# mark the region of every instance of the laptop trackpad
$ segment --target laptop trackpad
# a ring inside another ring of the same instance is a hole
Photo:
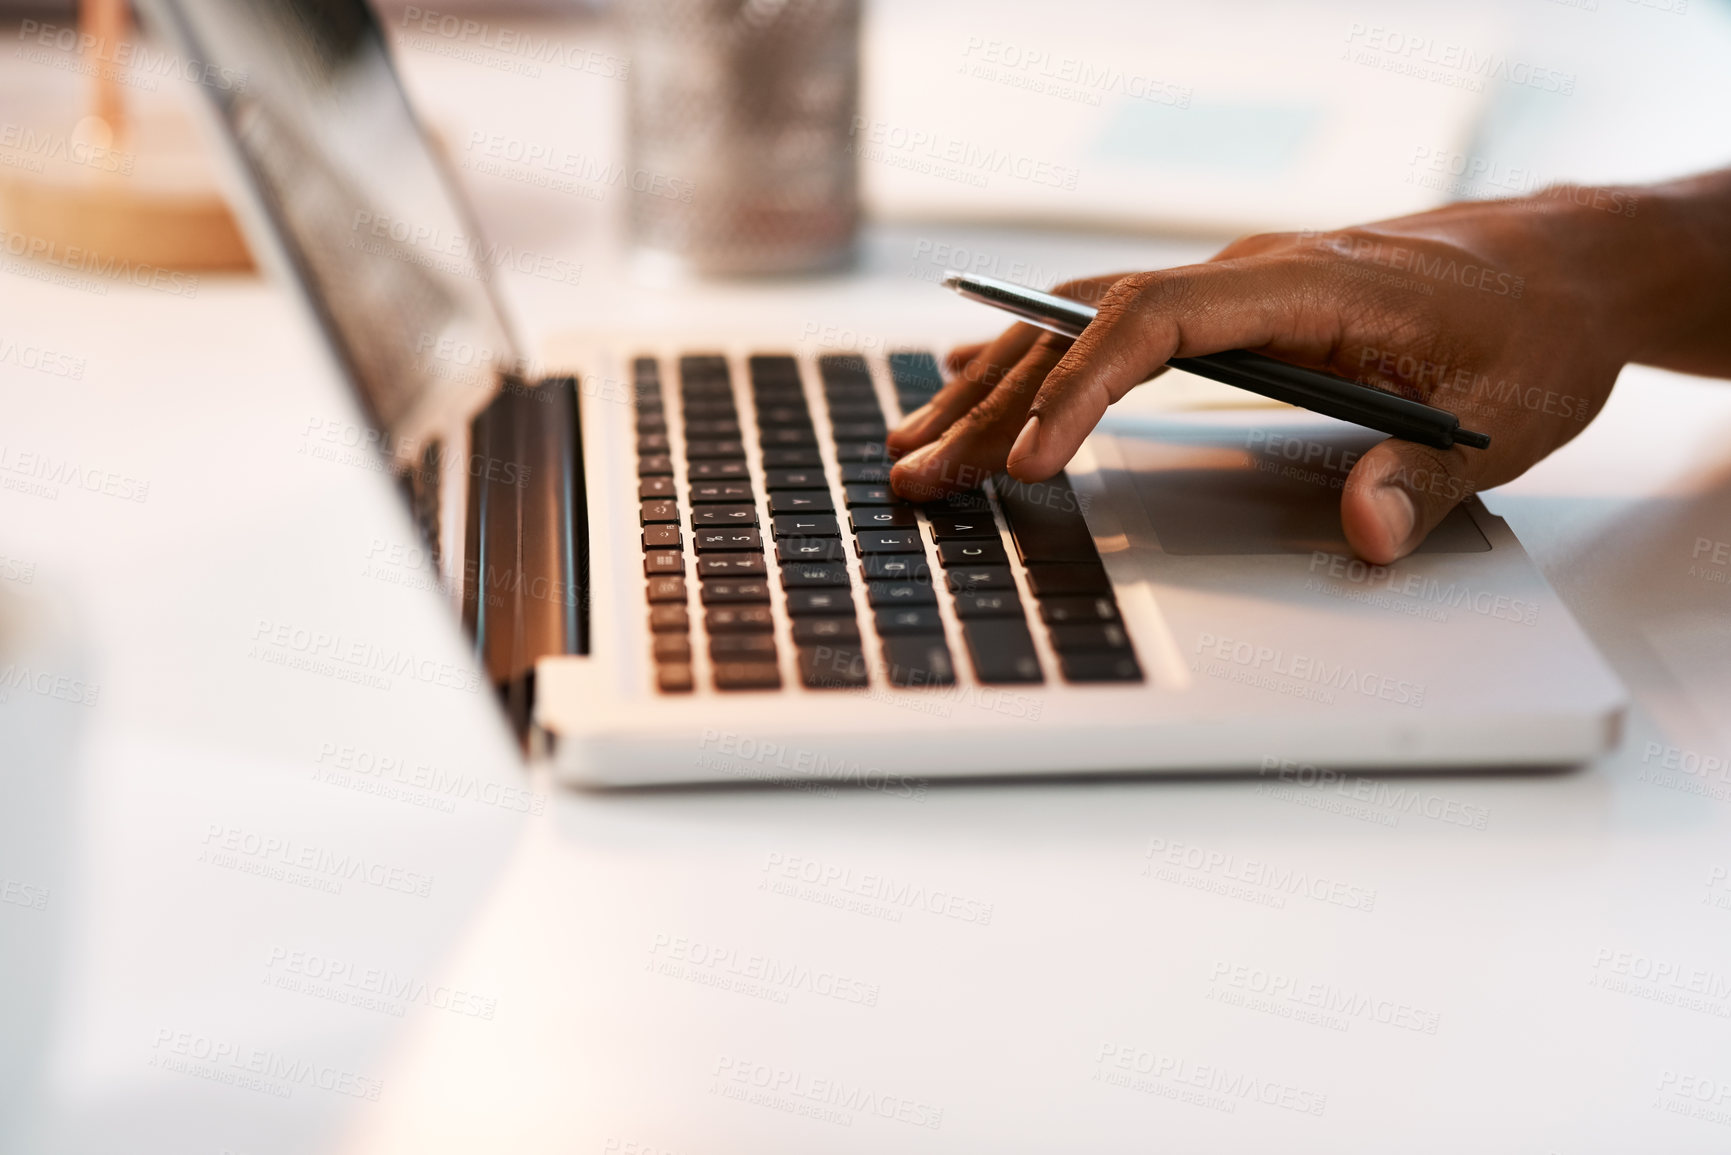
[[[1113,440],[1162,551],[1177,555],[1207,555],[1350,552],[1340,526],[1339,501],[1344,482],[1357,457],[1383,439],[1381,435],[1336,422],[1277,425],[1265,420],[1251,427],[1169,419],[1113,429]],[[1456,507],[1418,549],[1420,553],[1486,552],[1491,545],[1463,509]],[[1439,476],[1434,484],[1445,487],[1452,481]]]

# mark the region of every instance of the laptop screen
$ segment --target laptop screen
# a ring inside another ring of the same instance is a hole
[[[362,0],[177,0],[156,7],[201,62],[242,80],[211,91],[314,309],[391,453],[437,413],[475,412],[496,388],[496,369],[517,365],[514,342],[494,295],[490,252],[403,95],[374,15]]]

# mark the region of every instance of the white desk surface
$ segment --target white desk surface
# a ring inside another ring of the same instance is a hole
[[[1368,778],[1319,786],[1250,779],[933,786],[917,796],[738,789],[584,796],[524,774],[484,698],[401,676],[379,689],[259,659],[253,640],[265,623],[334,633],[435,661],[462,660],[442,604],[381,553],[412,539],[377,473],[303,453],[309,422],[352,417],[280,291],[251,279],[206,278],[192,299],[119,286],[48,286],[9,265],[0,279],[0,337],[82,358],[77,379],[0,361],[0,667],[53,672],[97,690],[91,706],[11,687],[0,711],[0,1147],[8,1151],[279,1155],[303,1152],[693,1153],[859,1151],[1715,1152],[1731,1149],[1731,570],[1696,555],[1731,537],[1731,386],[1631,369],[1602,417],[1577,442],[1486,501],[1512,525],[1633,694],[1627,736],[1613,756],[1569,774]],[[790,289],[650,291],[623,287],[608,218],[617,206],[476,179],[481,214],[502,238],[589,261],[581,287],[509,281],[525,329],[759,321],[822,344],[984,319],[922,287],[936,242],[963,243],[1052,275],[1197,257],[1209,246],[906,226],[873,228],[858,276]],[[513,114],[496,77],[412,61],[438,123]]]

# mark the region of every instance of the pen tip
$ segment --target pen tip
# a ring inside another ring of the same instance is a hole
[[[940,283],[945,288],[953,290],[957,290],[963,285],[963,274],[953,271],[946,274],[942,279]]]
[[[1457,429],[1453,435],[1453,440],[1457,444],[1479,449],[1488,448],[1491,440],[1489,435],[1464,429]]]

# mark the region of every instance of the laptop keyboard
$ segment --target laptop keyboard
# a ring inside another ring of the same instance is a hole
[[[782,645],[791,643],[798,680],[812,690],[862,689],[875,684],[912,688],[954,685],[957,640],[976,681],[990,685],[1042,683],[1046,678],[997,515],[1010,530],[1039,622],[1058,658],[1057,675],[1072,683],[1141,681],[1143,677],[1076,495],[1063,475],[1032,485],[998,475],[992,486],[919,507],[903,502],[888,489],[887,421],[865,359],[855,355],[826,355],[818,360],[822,412],[814,413],[793,356],[752,355],[740,390],[724,356],[696,354],[679,357],[665,383],[662,362],[643,356],[633,362],[644,569],[657,687],[667,693],[689,692],[698,686],[694,648],[702,647],[715,690],[733,691],[782,689]],[[926,403],[943,383],[931,353],[890,353],[887,363],[899,407],[905,414]],[[779,639],[772,591],[779,590],[790,625]],[[748,401],[754,423],[741,421],[740,397]],[[948,606],[960,630],[949,629],[941,606]]]

